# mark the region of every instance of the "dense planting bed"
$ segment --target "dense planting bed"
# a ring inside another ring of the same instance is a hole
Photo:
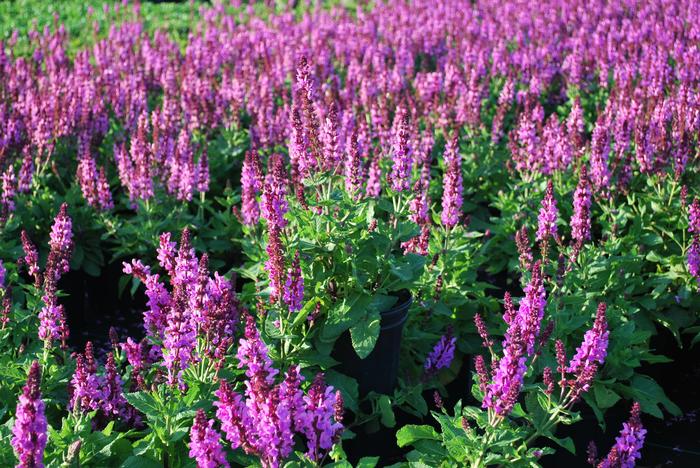
[[[249,466],[578,466],[623,467],[677,462],[681,467],[700,464],[697,426],[700,254],[700,9],[694,0],[504,2],[500,1],[311,2],[131,4],[26,1],[0,3],[0,466],[186,467]]]

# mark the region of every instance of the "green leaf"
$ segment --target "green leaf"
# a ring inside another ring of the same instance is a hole
[[[440,436],[431,425],[408,425],[401,428],[397,433],[397,445],[400,447],[404,447],[413,443],[419,440],[440,440]]]
[[[376,294],[372,298],[370,306],[371,307],[381,312],[389,310],[397,301],[399,297],[393,296],[380,294]]]
[[[356,380],[332,369],[326,372],[325,377],[326,383],[341,391],[345,407],[356,413],[359,411],[358,394],[358,385]]]
[[[442,415],[436,416],[440,424],[442,432],[443,445],[450,455],[459,461],[462,461],[466,452],[465,448],[467,441],[464,431],[461,426],[458,427],[456,421],[452,418]]]
[[[124,457],[132,451],[131,443],[129,441],[123,438],[119,438],[114,440],[110,443],[104,446],[98,453],[102,456],[107,458],[112,457]]]
[[[597,404],[599,408],[604,409],[609,408],[615,405],[621,398],[618,394],[602,384],[596,383],[593,388],[593,393]]]
[[[89,275],[95,277],[99,277],[101,273],[100,267],[94,262],[90,261],[86,259],[83,263],[82,266],[83,270]]]
[[[356,466],[356,468],[375,468],[379,460],[379,457],[362,457],[358,462]]]
[[[547,437],[556,443],[560,446],[568,451],[573,454],[576,454],[575,445],[571,437],[567,437],[562,439],[552,436]]]
[[[169,443],[174,443],[182,439],[189,432],[188,428],[181,427],[176,430],[170,435],[169,439]]]
[[[160,410],[159,406],[153,397],[150,393],[142,391],[141,392],[127,393],[125,395],[126,400],[136,409],[144,414],[154,416],[158,414]]]
[[[386,427],[393,428],[396,424],[395,417],[391,401],[388,395],[381,395],[378,400],[378,404],[381,416],[381,423]]]
[[[143,456],[131,456],[122,463],[121,468],[162,468],[162,463],[147,457]]]
[[[407,404],[418,412],[420,416],[425,416],[428,412],[428,407],[426,402],[422,395],[421,391],[422,387],[420,386],[414,386],[410,391],[406,393],[404,397]]]
[[[366,319],[361,321],[354,326],[350,328],[351,339],[354,350],[361,359],[365,359],[373,350],[379,335],[380,327],[380,314],[375,309],[368,312]]]
[[[679,416],[681,412],[680,408],[668,398],[659,384],[650,377],[642,374],[635,374],[630,381],[630,386],[624,385],[620,385],[616,388],[623,394],[634,400],[639,402],[643,411],[659,418],[663,418],[663,414],[658,405],[662,404],[668,412],[675,416]]]

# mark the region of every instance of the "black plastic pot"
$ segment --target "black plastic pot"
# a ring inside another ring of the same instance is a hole
[[[408,312],[412,301],[412,296],[407,290],[397,293],[398,301],[394,306],[385,311],[380,311],[381,318],[379,335],[373,351],[364,359],[360,358],[353,348],[349,331],[340,336],[335,344],[332,356],[340,362],[339,371],[357,380],[360,396],[364,396],[371,391],[384,394],[391,394],[395,388],[398,376],[400,348],[403,328],[408,316]]]
[[[114,326],[120,339],[125,340],[127,335],[138,341],[143,335],[143,312],[146,308],[146,299],[141,291],[132,297],[127,288],[120,296],[118,286],[120,278],[123,274],[121,261],[116,261],[102,268],[99,277],[93,277],[82,271],[71,270],[60,279],[59,288],[68,295],[58,299],[65,307],[70,334],[68,344],[72,349],[82,351],[87,341],[92,341],[98,356],[110,349],[109,332],[110,327]]]

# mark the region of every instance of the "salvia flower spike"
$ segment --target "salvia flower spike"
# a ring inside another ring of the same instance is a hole
[[[15,421],[12,431],[13,436],[11,442],[19,462],[17,466],[21,468],[43,468],[44,449],[47,443],[47,421],[45,415],[45,408],[40,389],[41,379],[41,371],[38,361],[34,361],[31,365],[27,381],[19,398],[15,415]]]

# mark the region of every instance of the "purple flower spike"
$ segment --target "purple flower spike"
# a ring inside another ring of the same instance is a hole
[[[239,362],[238,368],[247,367],[246,376],[251,380],[251,386],[261,389],[268,388],[274,383],[274,379],[278,372],[273,366],[268,354],[268,348],[261,338],[253,317],[249,315],[246,318],[246,324],[244,338],[240,339],[237,355]]]
[[[304,280],[301,269],[299,253],[298,250],[295,254],[294,259],[286,280],[283,298],[288,307],[290,312],[296,312],[301,310],[303,304],[304,286]]]
[[[606,311],[607,307],[605,303],[600,303],[598,307],[593,327],[585,333],[583,343],[578,348],[568,367],[567,371],[575,373],[584,366],[594,362],[602,365],[607,354],[607,349],[609,332],[607,328],[606,315]]]
[[[196,331],[187,307],[188,299],[184,288],[176,286],[172,305],[167,318],[167,324],[164,331],[163,354],[164,362],[168,372],[168,384],[175,387],[176,383],[179,388],[185,390],[182,373],[191,363],[197,360],[195,349],[196,345]]]
[[[29,238],[25,230],[22,230],[21,235],[21,241],[25,255],[21,260],[27,267],[29,275],[35,277],[35,284],[38,288],[41,282],[41,278],[40,269],[38,263],[38,252],[36,248]]]
[[[533,355],[536,341],[540,332],[541,323],[546,303],[546,295],[543,285],[541,269],[541,264],[538,260],[532,268],[532,277],[525,289],[525,297],[521,300],[517,312],[510,319],[503,343],[503,357],[499,360],[493,376],[493,380],[487,387],[482,405],[485,408],[493,409],[498,416],[505,416],[509,414],[516,402],[523,384],[523,380],[526,370],[526,362],[528,357]]]
[[[493,346],[493,342],[490,337],[485,323],[483,319],[479,313],[475,313],[474,318],[475,325],[477,330],[479,334],[482,339],[482,345],[486,348]]]
[[[192,426],[190,432],[190,445],[189,456],[196,460],[198,468],[212,468],[229,467],[226,457],[220,442],[220,435],[213,427],[214,422],[213,418],[207,421],[205,411],[200,408],[197,412]]]
[[[337,412],[337,394],[332,387],[326,385],[322,374],[318,374],[304,399],[306,406],[306,412],[301,422],[301,430],[307,438],[307,445],[308,449],[306,455],[313,461],[320,461],[325,452],[331,449],[344,428],[342,424],[334,419]]]
[[[116,363],[114,358],[114,354],[110,352],[107,357],[107,361],[105,365],[105,375],[103,393],[103,399],[100,403],[102,412],[109,419],[117,420],[123,417],[127,419],[132,415],[127,411],[128,405],[123,393],[122,381],[117,369]]]
[[[490,380],[490,376],[485,363],[483,356],[477,355],[474,361],[474,367],[478,378],[479,386],[480,391],[484,394],[486,394],[488,386]]]
[[[176,251],[176,243],[171,240],[171,233],[165,232],[160,235],[159,242],[159,246],[157,249],[157,258],[161,267],[167,271],[169,275],[174,275]]]
[[[105,211],[112,209],[114,206],[108,180],[107,179],[104,167],[100,167],[97,179],[97,189],[98,203],[101,209]]]
[[[76,357],[76,368],[72,378],[70,387],[72,393],[69,406],[72,411],[87,412],[98,409],[103,396],[100,390],[99,382],[93,365],[86,361],[86,357],[79,353]]]
[[[598,307],[593,327],[585,333],[583,342],[577,349],[575,354],[568,366],[567,371],[574,374],[574,378],[571,382],[572,392],[572,400],[577,400],[581,394],[587,392],[598,369],[598,366],[604,363],[607,353],[609,330],[608,332],[605,312],[606,314],[606,303],[600,303]]]
[[[323,156],[322,161],[323,170],[327,171],[332,170],[340,163],[341,157],[338,131],[339,133],[338,116],[338,108],[336,103],[332,103],[325,120],[323,127]]]
[[[16,193],[17,187],[15,175],[13,168],[10,165],[2,175],[2,190],[0,196],[0,217],[4,217],[6,216],[15,209],[14,197]]]
[[[62,273],[67,273],[69,270],[69,261],[71,254],[73,245],[72,238],[72,224],[71,219],[67,213],[67,204],[63,202],[52,226],[49,243],[51,250],[50,258],[48,262],[51,263],[52,257],[56,261],[55,266],[56,268],[55,273],[60,277]],[[47,270],[50,268],[47,263]]]
[[[536,235],[537,240],[542,241],[546,241],[551,237],[556,239],[557,235],[557,223],[558,211],[556,201],[554,197],[552,180],[550,180],[547,185],[545,196],[542,200],[538,218],[538,229]]]
[[[269,226],[268,243],[266,249],[268,255],[268,259],[265,264],[265,268],[268,272],[270,288],[270,302],[277,302],[283,294],[283,282],[285,279],[285,263],[283,253],[283,249],[280,230],[274,226]]]
[[[515,236],[516,246],[519,253],[519,258],[521,269],[529,270],[532,264],[533,259],[527,227],[523,225],[520,230],[517,231]]]
[[[284,161],[280,155],[273,155],[271,161],[271,168],[266,177],[261,203],[261,214],[267,221],[269,226],[278,228],[282,228],[287,225],[287,221],[284,216],[288,209],[288,203],[286,199],[287,187],[287,178],[284,166]]]
[[[646,432],[641,423],[640,412],[641,411],[639,403],[635,402],[632,407],[630,417],[627,422],[623,423],[623,428],[616,440],[616,442],[606,458],[599,463],[598,468],[634,468],[637,459],[641,458],[640,452],[644,443]]]
[[[370,163],[366,189],[367,196],[371,198],[378,198],[380,194],[381,190],[381,169],[379,165],[379,157],[374,157]]]
[[[242,201],[241,212],[244,224],[251,226],[258,223],[260,216],[260,209],[257,197],[262,188],[262,169],[257,151],[254,148],[246,153],[241,173],[241,197]]]
[[[521,337],[527,346],[527,355],[533,355],[536,340],[539,333],[546,303],[546,293],[543,284],[541,265],[540,260],[532,267],[532,275],[529,283],[525,288],[525,297],[521,300],[515,320],[519,327],[519,332]]]
[[[397,113],[396,119],[400,119],[400,123],[397,126],[397,132],[394,138],[392,159],[393,163],[390,175],[390,186],[396,192],[402,192],[410,189],[410,180],[413,161],[409,147],[410,131],[408,119],[408,113],[404,111],[403,113]]]
[[[456,338],[452,334],[451,330],[448,330],[446,334],[441,337],[425,360],[424,367],[424,373],[427,378],[432,377],[441,369],[448,368],[451,364],[454,357]]]
[[[692,233],[700,235],[700,199],[695,198],[693,202],[689,208],[689,226],[688,231]]]
[[[47,441],[47,423],[44,411],[44,403],[41,398],[40,386],[41,378],[41,371],[38,361],[34,361],[31,366],[26,384],[19,398],[15,415],[15,422],[12,430],[13,436],[11,442],[19,461],[17,467],[26,468],[44,468],[43,459],[44,451]]]
[[[33,157],[30,151],[26,147],[23,151],[23,159],[21,167],[19,172],[18,189],[21,193],[27,193],[30,191],[34,173],[34,166]]]
[[[698,283],[700,284],[700,235],[695,235],[692,243],[688,251],[687,257],[688,269],[691,275],[698,279]]]
[[[448,230],[457,225],[461,216],[461,212],[463,191],[462,164],[460,155],[457,146],[457,135],[449,139],[446,147],[444,156],[445,164],[445,176],[443,182],[444,190],[443,188],[441,222]]]
[[[607,189],[610,183],[611,175],[610,170],[608,166],[608,162],[610,150],[610,139],[608,127],[605,121],[601,117],[596,124],[593,132],[591,144],[590,171],[591,180],[596,188],[603,190]]]
[[[359,147],[357,130],[353,129],[350,139],[350,144],[347,152],[345,164],[345,187],[348,192],[358,199],[362,184],[362,164]]]
[[[574,193],[573,206],[573,214],[570,221],[571,229],[571,236],[575,243],[581,244],[590,239],[591,231],[590,209],[591,205],[591,190],[588,182],[586,166],[582,166],[578,184]]]
[[[493,381],[487,386],[483,402],[483,407],[493,409],[499,416],[505,416],[509,414],[516,402],[521,389],[526,368],[525,363],[526,359],[523,353],[523,345],[515,340],[511,339],[504,348],[503,357],[499,360],[498,365],[494,372]]]

